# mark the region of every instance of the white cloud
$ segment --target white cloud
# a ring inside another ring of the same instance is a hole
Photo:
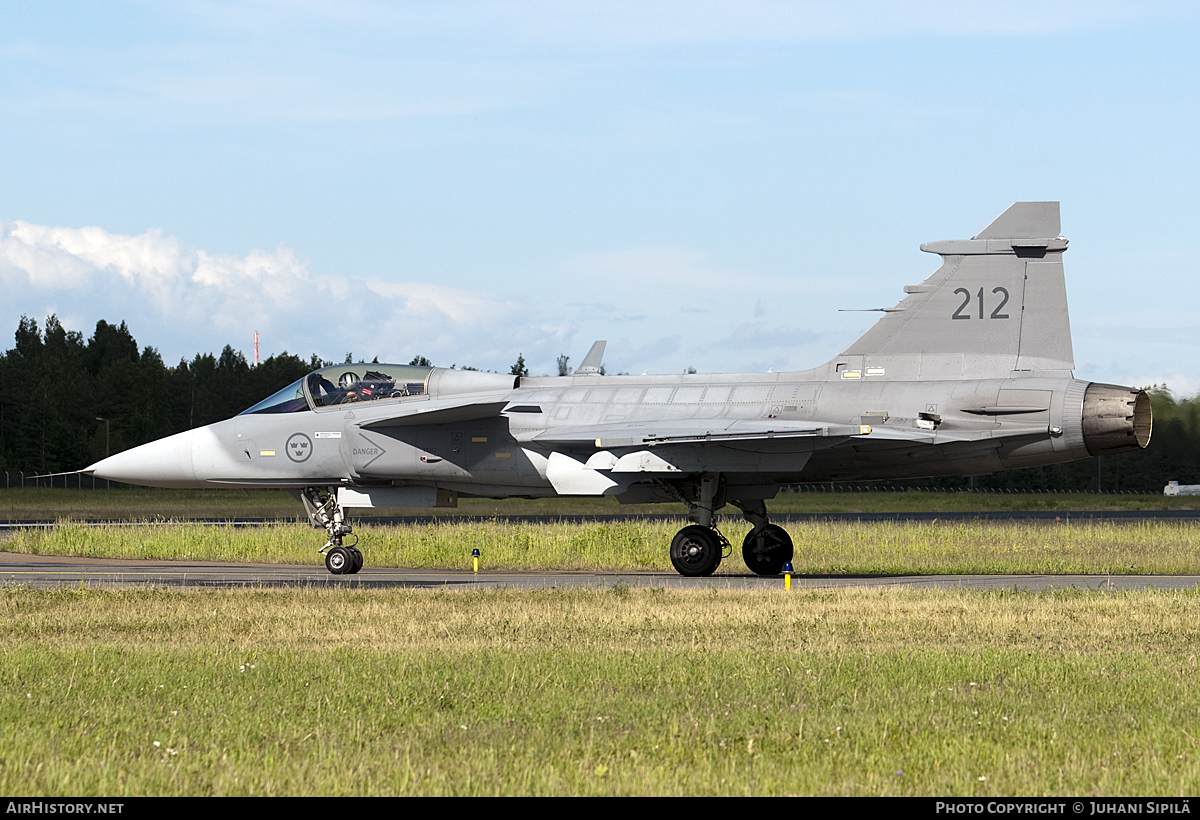
[[[49,311],[84,323],[73,327],[87,334],[96,320],[127,321],[139,342],[157,347],[168,361],[232,345],[237,349],[249,350],[253,331],[261,332],[265,356],[285,349],[306,356],[313,351],[329,359],[353,350],[358,355],[396,361],[420,354],[447,365],[453,362],[488,368],[507,366],[519,352],[552,351],[569,341],[575,328],[568,323],[551,323],[519,303],[489,294],[418,282],[398,283],[310,273],[307,262],[286,246],[270,251],[254,249],[243,256],[211,254],[153,229],[137,236],[115,234],[98,227],[75,228],[49,227],[18,221],[0,224],[0,282],[7,297],[0,318],[12,329],[22,313],[42,320]]]
[[[683,249],[637,249],[576,256],[559,268],[559,275],[583,279],[582,289],[618,301],[568,301],[580,287],[525,300],[420,281],[392,282],[379,278],[319,275],[292,248],[253,249],[243,255],[213,254],[154,229],[132,237],[95,227],[71,228],[42,226],[19,221],[0,224],[0,284],[8,296],[0,322],[13,329],[22,313],[41,320],[53,311],[68,328],[89,334],[96,320],[125,321],[141,344],[156,346],[168,362],[230,345],[250,354],[254,330],[261,334],[263,357],[283,351],[340,360],[345,354],[401,362],[421,354],[442,365],[456,364],[503,370],[522,353],[533,372],[552,372],[555,358],[564,353],[579,360],[591,338],[613,338],[613,324],[618,321],[635,341],[620,338],[611,346],[610,368],[674,372],[685,364],[728,369],[742,359],[736,352],[756,348],[778,366],[793,359],[797,349],[816,337],[757,321],[729,327],[725,318],[702,318],[704,332],[697,334],[695,310],[727,312],[728,304],[712,300],[735,280],[742,288],[788,289],[767,277],[731,274],[708,265],[703,254]]]
[[[0,332],[13,332],[21,314],[41,320],[55,312],[66,327],[89,335],[97,320],[126,321],[138,342],[158,348],[169,363],[230,344],[250,355],[254,330],[261,332],[263,357],[283,351],[340,360],[349,351],[359,357],[404,362],[420,354],[441,365],[457,364],[504,371],[521,353],[534,373],[553,372],[555,357],[565,353],[578,363],[593,339],[609,339],[608,371],[677,372],[689,364],[710,372],[802,369],[819,365],[858,334],[823,320],[846,315],[820,310],[815,298],[822,290],[844,286],[837,277],[788,281],[759,272],[720,269],[702,253],[685,249],[637,249],[579,255],[528,276],[537,286],[505,287],[504,295],[423,282],[317,274],[293,248],[253,249],[242,255],[208,253],[155,229],[131,237],[96,228],[51,227],[20,221],[0,223]],[[1179,367],[1179,356],[1194,346],[1194,326],[1104,325],[1079,321],[1076,334],[1077,376],[1127,385],[1165,381],[1181,393],[1195,393],[1200,384]]]

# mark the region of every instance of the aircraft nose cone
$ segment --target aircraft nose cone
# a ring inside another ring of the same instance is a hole
[[[85,470],[98,478],[138,485],[162,487],[197,487],[203,485],[197,481],[192,459],[192,443],[193,431],[186,431],[172,436],[148,443],[103,459]]]

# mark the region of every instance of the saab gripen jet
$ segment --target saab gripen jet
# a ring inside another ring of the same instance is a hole
[[[820,367],[800,372],[699,375],[601,376],[604,342],[596,342],[577,371],[569,377],[524,377],[412,365],[342,364],[317,370],[228,420],[180,433],[104,459],[84,471],[114,481],[159,487],[287,488],[302,502],[314,527],[326,531],[325,564],[332,574],[357,573],[364,563],[345,511],[357,508],[454,507],[459,497],[614,496],[620,503],[681,502],[691,522],[673,537],[668,554],[682,576],[709,576],[732,549],[715,525],[714,512],[732,504],[752,527],[742,544],[744,562],[755,574],[778,574],[794,554],[789,533],[768,519],[766,502],[791,483],[982,474],[1146,448],[1151,434],[1151,403],[1143,390],[1075,379],[1065,286],[1059,202],[1018,202],[971,239],[925,243],[920,249],[941,256],[941,266],[925,281],[904,288],[905,296],[847,349]]]

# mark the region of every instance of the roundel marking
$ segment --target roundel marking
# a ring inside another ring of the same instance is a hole
[[[285,446],[285,451],[289,459],[297,463],[301,463],[307,460],[311,456],[313,448],[311,439],[307,435],[298,432],[291,435],[288,439]]]

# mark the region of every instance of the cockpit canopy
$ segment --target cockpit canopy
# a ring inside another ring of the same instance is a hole
[[[369,401],[396,400],[426,395],[428,379],[432,368],[412,365],[393,365],[373,363],[332,365],[313,372],[244,411],[241,415],[302,412],[318,408]]]
[[[315,407],[413,397],[425,395],[428,377],[432,368],[412,365],[346,364],[321,369],[310,374],[305,381],[308,394]]]
[[[303,378],[243,411],[238,415],[286,413],[305,411],[310,409],[303,392]]]

